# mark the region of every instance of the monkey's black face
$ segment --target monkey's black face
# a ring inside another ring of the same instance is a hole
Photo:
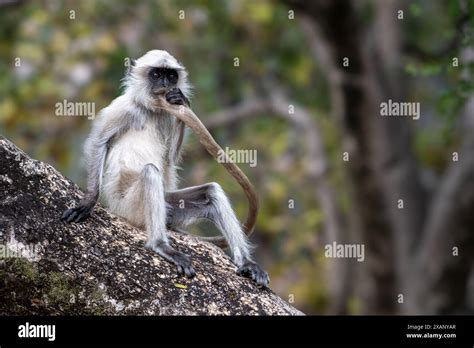
[[[175,69],[161,68],[152,68],[149,72],[149,80],[151,84],[152,92],[155,94],[163,94],[169,91],[177,85],[178,79],[178,73]]]

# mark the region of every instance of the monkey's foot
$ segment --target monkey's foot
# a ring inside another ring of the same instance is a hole
[[[184,275],[189,278],[195,277],[196,273],[191,264],[191,257],[188,255],[172,248],[169,244],[161,242],[162,243],[157,243],[152,247],[148,242],[146,246],[154,251],[164,258],[168,261],[176,265],[177,269],[179,275]]]
[[[261,269],[259,265],[255,263],[250,261],[246,261],[243,265],[238,268],[237,273],[238,275],[249,278],[261,286],[268,287],[270,280],[267,272]]]
[[[61,218],[62,221],[66,221],[68,223],[75,222],[77,223],[83,221],[89,217],[91,213],[92,209],[91,207],[87,206],[78,206],[78,207],[67,209],[63,214]]]

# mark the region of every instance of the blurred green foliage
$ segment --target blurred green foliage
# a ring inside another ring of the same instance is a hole
[[[81,186],[85,183],[85,172],[80,160],[83,141],[91,125],[86,117],[55,117],[55,104],[64,100],[96,103],[96,112],[121,93],[120,81],[126,68],[124,64],[126,57],[136,58],[155,48],[168,50],[187,66],[194,87],[193,109],[204,119],[211,113],[262,93],[269,78],[284,87],[290,98],[312,112],[323,133],[331,167],[331,180],[338,191],[338,202],[344,211],[350,209],[347,183],[340,158],[340,138],[335,121],[329,117],[330,100],[322,66],[308,53],[308,44],[296,20],[288,20],[288,7],[271,0],[213,1],[54,1],[24,2],[1,10],[0,17],[0,131],[33,157],[50,163]],[[262,204],[255,238],[260,246],[260,258],[272,276],[272,288],[287,301],[292,293],[297,307],[309,313],[322,313],[327,309],[329,296],[324,275],[326,265],[320,251],[320,233],[324,215],[315,199],[315,186],[305,177],[304,145],[290,125],[267,114],[257,114],[248,121],[217,130],[214,135],[221,145],[239,149],[258,149],[258,168],[240,165],[258,189]],[[445,165],[446,152],[456,143],[454,127],[466,94],[472,91],[472,81],[462,81],[459,69],[447,68],[456,52],[421,60],[414,53],[405,57],[406,79],[413,97],[429,105],[437,116],[417,128],[416,149],[419,156],[428,169],[441,170]],[[415,1],[410,4],[402,34],[405,42],[428,56],[456,36],[455,22],[459,14],[458,1]],[[239,188],[222,167],[204,153],[195,138],[190,135],[181,174],[183,186],[218,180],[231,196],[239,217],[246,216],[246,203]],[[362,16],[369,21],[374,16],[371,7],[365,4]],[[350,308],[357,314],[358,302],[351,298]],[[471,44],[472,36],[466,35],[463,45]],[[289,199],[295,200],[295,209],[288,209]],[[239,57],[240,67],[233,67],[234,57]],[[424,79],[419,86],[413,83],[414,77]],[[184,20],[178,17],[184,9]]]

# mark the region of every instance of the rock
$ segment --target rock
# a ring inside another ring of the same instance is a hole
[[[92,216],[81,224],[68,224],[60,221],[60,216],[66,208],[77,204],[82,194],[79,187],[64,177],[48,164],[32,159],[8,140],[0,136],[0,315],[53,315],[57,314],[74,315],[303,315],[268,289],[258,288],[252,281],[235,275],[236,267],[222,250],[193,236],[170,231],[171,243],[179,249],[191,255],[197,275],[193,280],[177,276],[175,267],[144,247],[146,237],[144,232],[131,226],[125,221],[107,212],[104,208],[97,206]]]

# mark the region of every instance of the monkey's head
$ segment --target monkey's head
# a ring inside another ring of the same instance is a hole
[[[125,84],[127,93],[132,93],[135,101],[150,109],[156,106],[157,97],[163,96],[175,87],[180,89],[189,100],[191,87],[188,81],[186,68],[171,55],[167,52],[163,50],[151,50],[138,59],[133,61],[125,78]]]

